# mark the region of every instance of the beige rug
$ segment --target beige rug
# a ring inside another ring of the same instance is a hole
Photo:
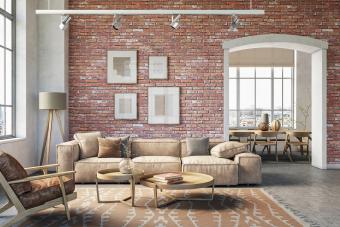
[[[136,203],[138,207],[131,207],[121,203],[97,203],[95,189],[83,187],[77,189],[78,194],[78,198],[70,203],[71,217],[71,221],[67,222],[62,205],[45,211],[26,220],[19,226],[111,226],[205,226],[211,227],[216,226],[226,227],[231,226],[302,226],[307,225],[297,217],[284,208],[262,189],[258,188],[217,188],[215,191],[215,197],[213,201],[184,201],[176,202],[164,207],[156,209],[153,208],[152,194],[152,190],[147,188],[141,187],[136,188]],[[126,188],[116,188],[106,187],[101,190],[102,199],[115,199],[123,197],[129,193],[126,184]],[[209,188],[200,190],[183,192],[172,192],[172,194],[184,196],[201,195],[205,195],[210,192]]]

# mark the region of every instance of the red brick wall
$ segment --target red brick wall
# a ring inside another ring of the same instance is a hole
[[[222,41],[246,36],[273,33],[290,34],[306,36],[329,41],[328,61],[328,158],[330,163],[340,162],[340,7],[340,0],[301,0],[297,1],[267,0],[259,1],[253,0],[253,7],[267,11],[265,16],[241,16],[242,25],[237,33],[228,33],[228,28],[225,24],[230,22],[230,17],[222,16],[182,16],[180,29],[176,30],[171,29],[169,25],[170,16],[123,16],[123,26],[119,31],[115,31],[111,28],[112,16],[73,16],[70,28],[70,75],[69,79],[70,123],[70,134],[82,130],[100,130],[109,135],[124,135],[129,134],[142,137],[173,137],[177,138],[193,135],[200,136],[223,137],[223,56]],[[177,9],[245,9],[249,7],[249,1],[206,1],[167,1],[163,0],[139,1],[108,1],[90,0],[82,1],[70,0],[70,9]],[[147,88],[152,86],[178,86],[181,90],[180,107],[180,125],[147,125]],[[106,83],[106,57],[107,51],[117,49],[138,49],[138,83],[134,85],[115,85]],[[114,93],[138,92],[138,120],[114,120]],[[164,55],[169,57],[169,67],[168,80],[148,80],[148,59],[149,55]]]

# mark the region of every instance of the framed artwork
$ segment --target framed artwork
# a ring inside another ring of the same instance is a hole
[[[150,87],[148,90],[148,124],[180,124],[180,108],[179,97],[180,91],[179,87]]]
[[[149,59],[149,79],[167,79],[168,75],[167,62],[167,56],[150,56]]]
[[[126,119],[128,120],[137,119],[137,94],[133,93],[129,93],[125,94],[115,94],[115,119]]]
[[[118,83],[122,84],[125,83],[129,84],[133,83],[137,83],[137,51],[133,50],[134,51],[108,51],[107,58],[107,82],[110,83]]]

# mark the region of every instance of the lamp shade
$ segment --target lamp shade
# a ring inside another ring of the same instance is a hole
[[[65,110],[66,108],[66,93],[60,92],[40,92],[39,95],[39,109],[43,109],[50,110],[52,109],[57,110]]]

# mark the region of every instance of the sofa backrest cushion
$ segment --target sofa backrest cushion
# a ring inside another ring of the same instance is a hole
[[[8,154],[2,151],[0,151],[0,171],[7,181],[11,181],[18,180],[28,177],[28,175],[24,168],[21,165],[15,158]],[[11,184],[11,186],[14,192],[19,196],[23,194],[32,190],[32,187],[30,182],[22,182],[24,183]]]
[[[187,150],[187,147],[186,140],[184,139],[180,141],[181,145],[181,157],[185,157],[190,156]],[[220,143],[222,143],[225,141],[222,139],[209,139],[209,153],[211,149],[211,148],[215,146]]]
[[[85,132],[83,133],[78,133],[74,134],[74,138],[77,142],[78,141],[80,148],[80,159],[86,159],[84,158],[94,157],[98,155],[99,146],[98,142],[98,138],[102,138],[101,132]]]
[[[171,139],[134,139],[132,142],[132,155],[133,157],[144,156],[167,156],[180,157],[180,144],[179,140]]]

